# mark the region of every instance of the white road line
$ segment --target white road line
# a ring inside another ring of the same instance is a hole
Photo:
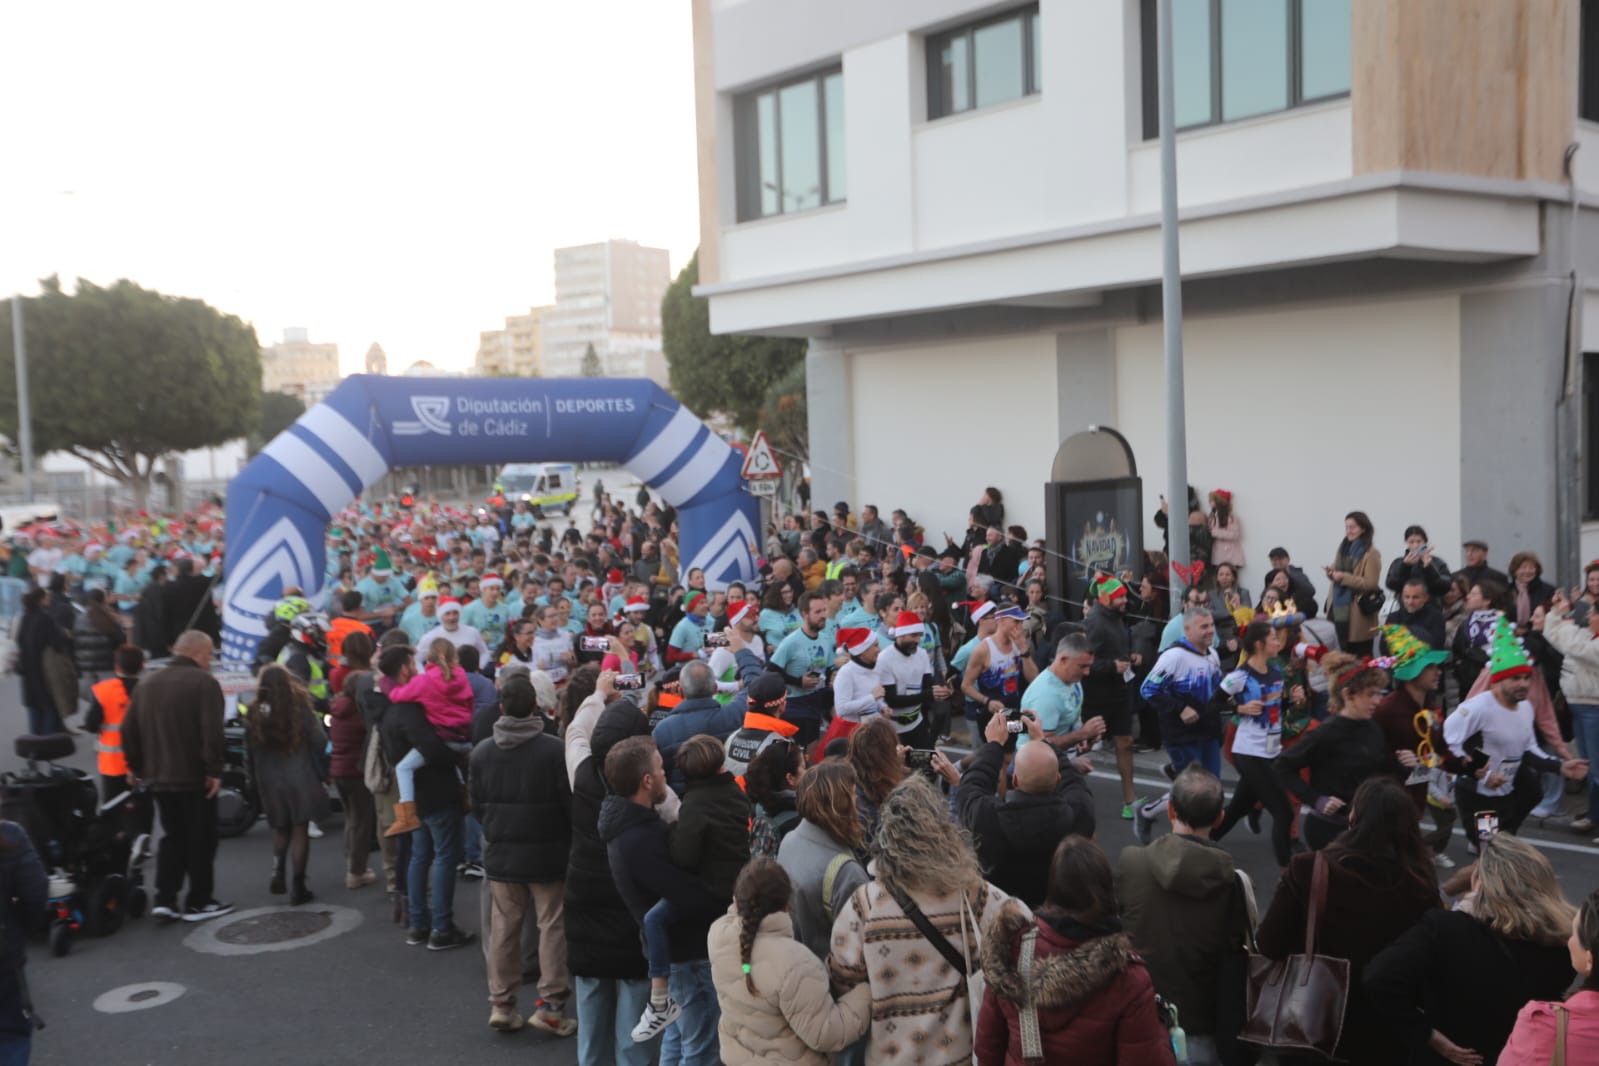
[[[1521,837],[1538,847],[1590,856],[1599,857],[1599,848],[1591,844],[1582,844],[1562,842],[1522,833]],[[1165,780],[1140,777],[1133,777],[1136,785],[1157,789],[1156,795],[1163,793],[1170,787],[1170,782]],[[1113,771],[1096,769],[1090,776],[1119,782],[1119,775]],[[1455,835],[1465,838],[1464,828],[1457,826],[1454,831]]]

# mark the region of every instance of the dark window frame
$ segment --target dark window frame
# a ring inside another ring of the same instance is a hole
[[[984,109],[976,103],[976,64],[975,31],[1016,19],[1021,23],[1021,60],[1023,75],[1023,91],[1021,99],[1041,94],[1041,77],[1034,61],[1035,39],[1039,31],[1040,7],[1037,2],[1003,11],[926,37],[925,50],[927,73],[927,118],[931,122]],[[945,100],[938,56],[944,46],[960,36],[967,39],[965,78],[966,82],[968,106],[958,111],[950,109],[949,101]]]
[[[1599,461],[1594,457],[1599,457],[1599,351],[1581,353],[1581,370],[1582,374],[1580,394],[1581,414],[1580,443],[1584,460],[1583,483],[1581,487],[1581,522],[1599,522]]]
[[[1599,0],[1581,0],[1579,11],[1578,57],[1579,61],[1578,84],[1578,118],[1586,121],[1599,122]]]
[[[845,195],[832,199],[829,182],[828,128],[825,85],[828,78],[838,75],[842,86],[842,64],[834,64],[739,94],[735,99],[735,162],[738,223],[801,213],[847,202],[847,182]],[[786,209],[782,184],[783,164],[781,91],[809,82],[814,86],[818,150],[820,201],[815,207]],[[775,175],[777,179],[777,210],[768,213],[761,210],[760,151],[758,100],[768,95],[773,96],[775,123],[773,133],[775,152]]]
[[[1283,108],[1235,118],[1226,118],[1223,114],[1222,0],[1209,0],[1210,36],[1210,119],[1179,126],[1178,132],[1219,126],[1284,112],[1328,101],[1350,97],[1349,90],[1308,97],[1303,95],[1303,0],[1282,0],[1287,9],[1287,103]],[[1156,13],[1157,0],[1140,0],[1140,34],[1143,140],[1154,140],[1159,134],[1158,43]]]

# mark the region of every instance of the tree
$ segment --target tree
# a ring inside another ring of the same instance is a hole
[[[249,452],[252,456],[262,447],[291,426],[306,410],[305,404],[295,395],[277,392],[262,392],[259,400],[257,424],[251,436]]]
[[[770,387],[761,408],[760,425],[765,431],[771,444],[785,465],[797,470],[799,461],[808,461],[808,413],[805,368],[802,360],[794,365]]]
[[[710,334],[707,301],[691,294],[698,281],[697,253],[665,292],[662,305],[663,350],[667,359],[671,389],[678,400],[702,417],[725,412],[746,435],[760,428],[763,405],[773,385],[797,367],[803,396],[803,365],[807,342],[802,339]]]
[[[587,346],[581,364],[581,376],[589,378],[605,376],[603,366],[594,346],[591,341]]]
[[[38,454],[64,450],[132,490],[138,505],[145,506],[156,463],[173,453],[216,445],[245,436],[257,425],[261,374],[259,342],[252,326],[197,299],[167,296],[124,280],[104,288],[79,280],[75,295],[63,292],[56,277],[43,279],[41,295],[23,300],[34,445]],[[18,430],[10,306],[0,303],[0,432],[15,440]]]

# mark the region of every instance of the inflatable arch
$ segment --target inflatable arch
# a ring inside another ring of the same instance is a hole
[[[620,463],[678,510],[683,568],[702,567],[710,588],[753,577],[760,540],[758,501],[743,488],[740,454],[655,383],[645,379],[495,379],[352,376],[265,447],[230,484],[227,499],[223,658],[229,662],[249,661],[266,631],[266,621],[285,587],[297,584],[309,594],[320,592],[325,580],[325,535],[329,520],[394,467],[551,461],[593,461]]]

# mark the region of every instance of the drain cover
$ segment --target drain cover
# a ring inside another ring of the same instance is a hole
[[[333,918],[330,913],[297,909],[290,911],[277,911],[235,921],[217,929],[215,938],[222,943],[234,945],[259,945],[274,944],[300,939],[324,931],[332,925]]]
[[[93,1004],[95,1010],[108,1014],[127,1013],[162,1006],[175,1000],[185,993],[184,985],[167,982],[146,982],[114,988],[96,998]]]
[[[310,907],[277,906],[251,909],[205,923],[184,938],[184,945],[198,952],[220,955],[246,955],[306,947],[345,933],[359,925],[364,917],[354,908],[320,903]]]

